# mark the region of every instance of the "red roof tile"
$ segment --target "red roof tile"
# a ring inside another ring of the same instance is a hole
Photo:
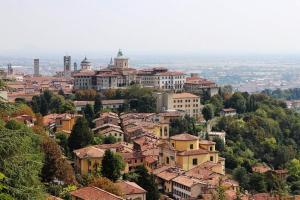
[[[71,196],[73,196],[79,198],[83,200],[124,200],[123,198],[115,195],[99,188],[95,187],[94,187],[88,186],[90,187],[84,187],[71,192],[70,191]]]
[[[146,190],[145,190],[141,187],[140,186],[133,182],[125,181],[118,181],[116,184],[120,189],[124,195],[141,194],[147,193],[146,192]]]

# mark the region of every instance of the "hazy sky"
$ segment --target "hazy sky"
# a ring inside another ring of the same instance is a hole
[[[13,54],[23,55],[40,54],[77,54],[96,54],[114,52],[119,48],[132,53],[261,53],[300,53],[300,0],[294,0],[0,0],[0,55]]]

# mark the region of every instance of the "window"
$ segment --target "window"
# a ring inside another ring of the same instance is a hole
[[[197,158],[195,158],[192,160],[193,164],[193,165],[197,165],[198,161]]]
[[[173,148],[174,147],[174,143],[172,143]]]
[[[169,164],[169,157],[166,158],[166,163]]]
[[[210,156],[210,161],[214,161],[214,157],[212,156]]]
[[[193,144],[190,144],[190,149],[193,149]]]
[[[211,151],[213,151],[213,147],[211,145],[210,150]]]
[[[168,132],[167,127],[164,127],[164,135],[167,136],[168,134]]]

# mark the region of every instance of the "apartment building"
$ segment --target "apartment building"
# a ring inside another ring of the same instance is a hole
[[[187,115],[191,117],[199,118],[201,115],[202,106],[200,101],[200,97],[196,95],[189,93],[155,93],[156,101],[157,105],[156,110],[157,108],[157,112],[174,111],[180,111]]]

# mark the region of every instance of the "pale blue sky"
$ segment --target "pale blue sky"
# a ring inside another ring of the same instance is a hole
[[[79,54],[95,54],[115,52],[119,47],[129,52],[134,53],[229,53],[300,53],[300,0],[294,0],[0,0],[0,55],[11,54]]]

